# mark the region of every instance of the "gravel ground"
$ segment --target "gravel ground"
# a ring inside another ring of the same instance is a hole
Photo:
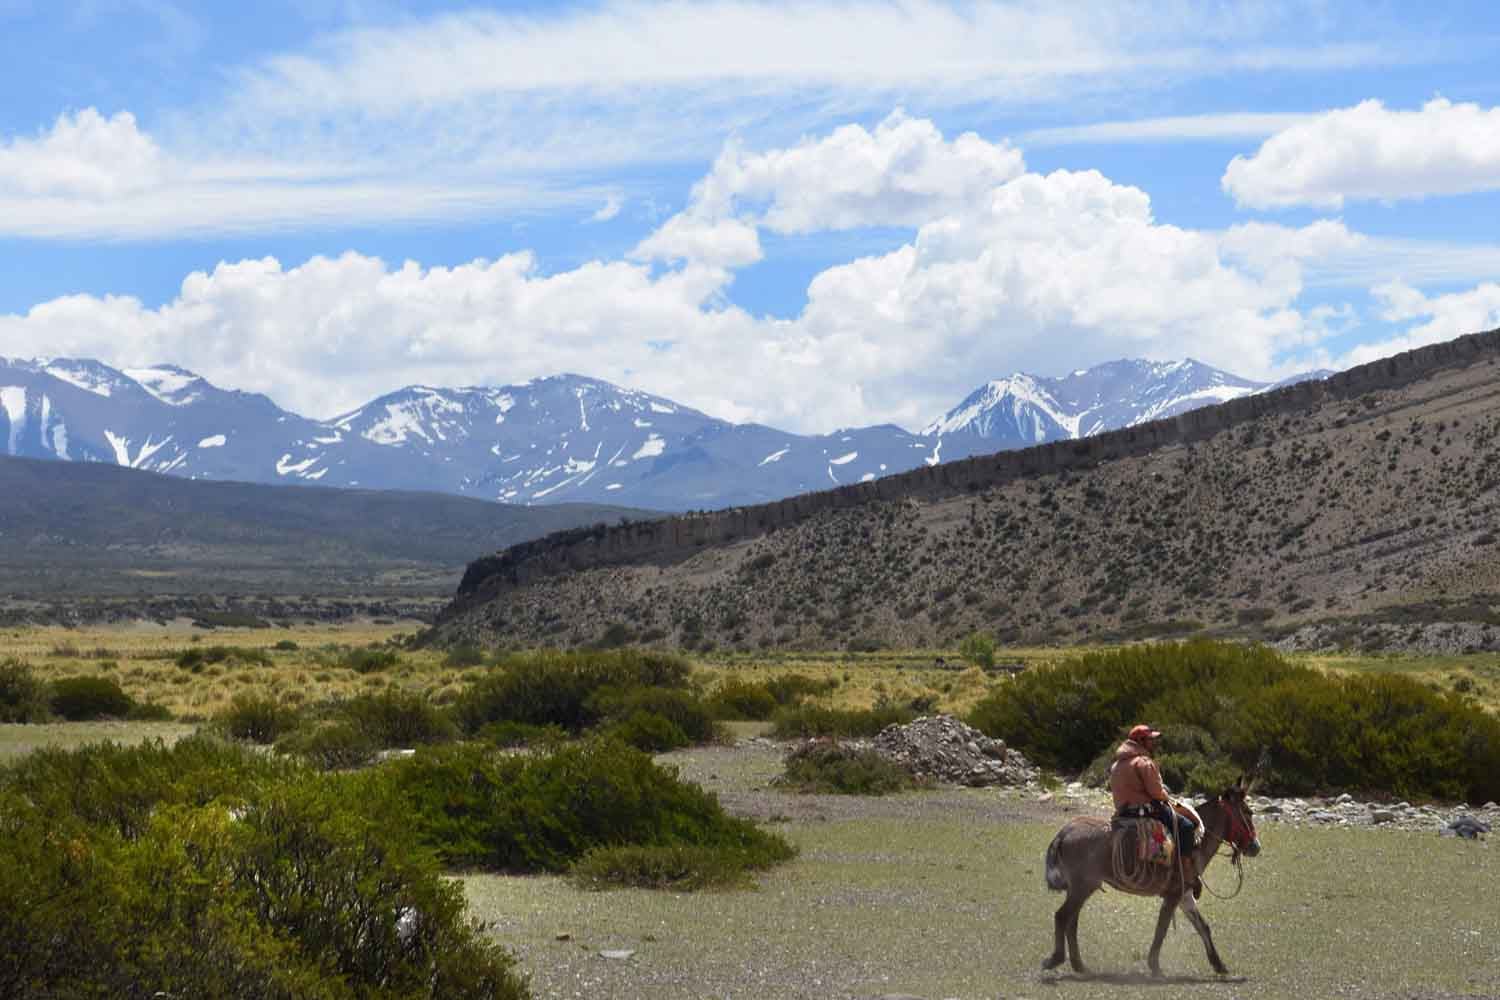
[[[728,810],[768,824],[802,849],[798,859],[763,876],[754,891],[678,894],[640,891],[584,892],[558,877],[467,876],[463,881],[472,906],[522,962],[538,998],[872,1000],[881,998],[1162,997],[1186,994],[1219,998],[1500,996],[1500,909],[1492,906],[1500,862],[1489,842],[1437,837],[1435,825],[1412,829],[1284,818],[1261,824],[1263,856],[1247,863],[1244,891],[1233,900],[1204,899],[1203,908],[1233,976],[1214,977],[1186,921],[1179,921],[1163,949],[1164,982],[1144,976],[1144,954],[1154,922],[1155,903],[1110,892],[1091,899],[1080,924],[1080,944],[1096,976],[1041,973],[1038,964],[1051,946],[1051,915],[1061,898],[1042,889],[1041,855],[1054,831],[1071,815],[1108,809],[1099,792],[1078,787],[1058,790],[949,788],[880,798],[798,795],[767,788],[787,747],[757,740],[666,755],[661,760],[718,794]],[[1221,863],[1206,875],[1210,889],[1227,894],[1235,888],[1235,874]],[[1358,803],[1326,804],[1353,814]]]

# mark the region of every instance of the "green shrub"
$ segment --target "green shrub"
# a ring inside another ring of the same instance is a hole
[[[650,753],[658,753],[690,746],[693,742],[679,725],[654,711],[637,710],[612,723],[603,730],[604,734],[638,750]]]
[[[485,656],[483,649],[474,644],[460,644],[451,648],[444,657],[444,667],[464,669],[478,666],[483,663]]]
[[[98,677],[70,677],[57,680],[51,686],[49,702],[52,713],[69,721],[85,721],[109,718],[122,719],[129,718],[136,704],[113,679]]]
[[[832,692],[838,687],[839,681],[835,678],[828,678],[820,681],[801,674],[794,673],[771,678],[765,682],[766,688],[779,705],[793,705],[808,697],[815,697]]]
[[[275,643],[272,648],[277,651],[295,651],[300,649],[300,645],[296,641],[288,639],[283,639]]]
[[[394,688],[389,688],[379,693],[362,695],[344,702],[335,709],[335,715],[364,733],[377,748],[403,748],[451,741],[457,737],[457,728],[450,718],[420,695]]]
[[[744,854],[734,850],[690,845],[644,846],[631,845],[593,848],[570,867],[569,873],[576,885],[584,889],[637,888],[682,891],[740,886],[748,883],[750,869],[768,867],[763,863],[754,863]]]
[[[466,919],[461,887],[441,877],[406,825],[381,819],[330,779],[309,776],[221,741],[194,737],[168,749],[158,744],[126,749],[110,745],[66,752],[42,752],[0,773],[0,935],[6,942],[0,965],[0,996],[156,996],[344,1000],[430,996],[519,1000],[528,994],[510,959]],[[135,823],[123,825],[89,807],[116,791],[142,792]],[[57,777],[75,781],[71,789],[45,791]]]
[[[918,787],[915,777],[906,768],[871,749],[847,747],[834,742],[817,741],[803,744],[788,755],[783,776],[777,781],[780,786],[799,792],[863,795],[878,795],[909,790]]]
[[[35,676],[30,666],[18,660],[9,659],[0,664],[0,723],[43,723],[51,717],[46,685]]]
[[[328,771],[360,767],[371,762],[379,748],[375,740],[359,726],[345,720],[313,726],[304,726],[282,737],[276,744],[277,752],[300,758],[319,770]]]
[[[1074,770],[1086,767],[1094,755],[1116,744],[1133,722],[1148,721],[1168,734],[1191,726],[1205,735],[1172,766],[1179,781],[1208,791],[1228,775],[1262,766],[1267,790],[1297,795],[1329,790],[1483,801],[1500,797],[1500,720],[1451,693],[1439,693],[1401,675],[1333,676],[1289,663],[1269,649],[1208,642],[1139,646],[1078,657],[1051,669],[1029,671],[995,690],[975,707],[968,721],[989,735],[1001,737],[1045,766]]]
[[[773,736],[784,739],[826,736],[835,737],[871,737],[892,724],[904,725],[914,720],[917,713],[907,706],[883,706],[862,710],[837,709],[810,705],[792,705],[778,710],[774,716]]]
[[[72,821],[112,830],[124,839],[141,836],[149,816],[159,808],[174,805],[201,806],[218,799],[244,796],[255,788],[290,778],[296,770],[292,764],[202,732],[180,740],[168,747],[162,740],[150,740],[131,748],[104,742],[73,750],[41,748],[0,769],[0,791],[19,794],[34,806],[43,820],[65,826]]]
[[[339,660],[337,665],[360,674],[368,674],[383,671],[400,664],[400,656],[395,650],[372,647],[348,650]]]
[[[625,689],[639,687],[685,687],[691,668],[680,657],[649,650],[628,649],[607,651],[544,651],[506,656],[494,671],[477,680],[455,702],[452,713],[465,732],[472,734],[491,722],[511,721],[537,725],[555,725],[576,732],[602,719],[597,706],[591,706],[590,697],[606,688]]]
[[[964,639],[960,647],[960,655],[969,662],[984,669],[991,669],[995,663],[996,645],[994,639],[989,636],[979,632],[974,632]]]
[[[682,732],[684,741],[681,745],[711,742],[722,738],[723,733],[706,704],[688,690],[658,687],[622,688],[603,688],[591,695],[586,706],[588,711],[607,721],[618,721],[643,713],[654,715],[669,721]]]
[[[779,703],[765,684],[748,682],[738,678],[731,677],[724,680],[713,693],[708,702],[710,714],[719,719],[740,720],[765,720],[771,717]]]
[[[263,744],[272,744],[285,733],[295,728],[299,721],[299,714],[295,709],[272,698],[250,694],[238,694],[229,705],[212,720],[219,729],[232,738]]]
[[[683,783],[645,754],[609,739],[595,739],[554,748],[544,755],[501,755],[479,744],[457,744],[421,749],[413,756],[352,776],[364,801],[380,802],[379,810],[401,816],[446,864],[516,871],[562,871],[594,847],[630,845],[691,845],[744,852],[747,864],[766,865],[791,857],[791,847],[779,837],[759,830],[751,822],[726,815],[715,797],[695,785]]]

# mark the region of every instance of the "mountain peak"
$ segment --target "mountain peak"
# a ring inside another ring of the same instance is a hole
[[[200,399],[204,389],[209,387],[208,383],[197,374],[172,364],[158,364],[144,368],[122,369],[123,374],[133,380],[157,399],[172,406],[186,406]]]

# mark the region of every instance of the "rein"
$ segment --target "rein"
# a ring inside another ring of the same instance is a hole
[[[1241,818],[1238,804],[1232,805],[1221,798],[1218,800],[1226,809],[1226,817],[1228,824],[1225,837],[1220,838],[1220,843],[1216,846],[1214,856],[1219,856],[1225,843],[1231,847],[1230,862],[1237,872],[1237,884],[1235,889],[1226,895],[1214,891],[1200,871],[1199,877],[1206,891],[1216,898],[1223,900],[1233,899],[1242,891],[1244,883],[1244,869],[1241,856],[1242,850],[1238,842],[1240,838],[1234,835],[1238,832],[1250,833],[1248,827]]]

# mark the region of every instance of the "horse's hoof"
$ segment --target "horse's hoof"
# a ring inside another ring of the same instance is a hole
[[[1229,975],[1229,969],[1221,963],[1213,968],[1216,974],[1223,976],[1225,975]]]
[[[1053,955],[1043,960],[1042,965],[1042,970],[1051,970],[1056,968],[1064,961],[1063,956]]]
[[[1083,963],[1072,963],[1072,969],[1075,974],[1086,975],[1089,970]]]
[[[1154,978],[1162,978],[1164,974],[1159,966],[1151,966],[1149,969],[1150,975]]]

